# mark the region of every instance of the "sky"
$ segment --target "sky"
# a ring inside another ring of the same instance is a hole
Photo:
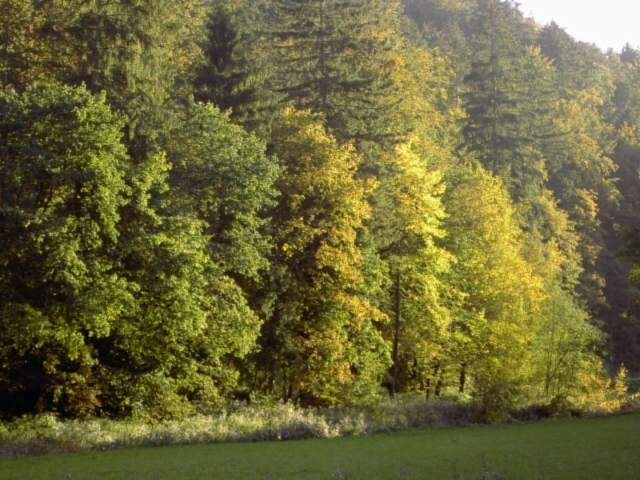
[[[619,52],[627,42],[636,48],[640,46],[640,0],[517,0],[523,13],[527,16],[532,16],[539,23],[543,25],[553,20],[575,38],[584,42],[594,43],[604,50],[611,48]]]

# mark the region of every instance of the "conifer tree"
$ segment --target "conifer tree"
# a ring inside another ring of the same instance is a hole
[[[596,89],[574,92],[573,98],[559,102],[559,114],[555,121],[557,129],[566,133],[559,143],[560,148],[549,155],[550,177],[549,184],[558,198],[560,207],[568,212],[581,238],[579,248],[582,258],[583,273],[580,285],[581,293],[593,310],[607,303],[604,294],[604,278],[599,270],[598,262],[603,253],[604,241],[601,230],[602,212],[604,206],[617,203],[618,191],[613,177],[616,167],[612,159],[614,144],[614,131],[605,121],[601,113],[605,100]]]
[[[558,77],[557,88],[563,98],[569,98],[573,92],[587,90],[609,83],[608,77],[609,73],[603,66],[605,58],[601,51],[593,45],[580,42],[574,39],[556,23],[552,22],[540,30],[536,42],[544,56],[552,60]]]
[[[552,79],[550,68],[535,50],[529,48],[530,39],[519,33],[517,11],[507,2],[496,0],[482,0],[475,12],[472,62],[470,72],[464,82],[464,106],[468,117],[463,129],[466,150],[473,154],[488,170],[502,177],[516,201],[532,202],[543,192],[547,175],[542,140],[552,135],[547,129],[553,118],[553,101],[548,86]]]
[[[201,44],[204,36],[205,9],[203,4],[195,0],[168,1],[164,0],[106,1],[86,2],[76,0],[63,3],[64,34],[70,48],[67,60],[72,66],[63,80],[73,83],[85,83],[92,92],[108,91],[111,106],[126,116],[127,141],[132,158],[136,161],[143,161],[161,147],[163,134],[172,126],[180,99],[188,96],[194,69],[202,60]]]
[[[554,120],[555,129],[561,134],[553,146],[546,151],[550,187],[559,201],[559,206],[568,212],[581,237],[579,249],[582,256],[583,272],[579,288],[583,297],[594,312],[606,305],[605,290],[605,279],[598,265],[601,255],[607,255],[604,238],[601,234],[602,211],[615,203],[618,195],[613,176],[616,168],[611,158],[614,144],[614,132],[606,120],[613,91],[612,73],[597,62],[601,54],[593,47],[578,43],[554,23],[542,29],[538,41],[544,54],[553,60],[555,88],[559,96],[557,114]]]
[[[393,143],[403,127],[387,120],[395,104],[394,86],[389,76],[394,67],[393,55],[398,43],[398,2],[377,0],[275,0],[268,6],[266,39],[271,45],[271,57],[276,69],[272,87],[274,91],[284,96],[284,101],[302,109],[307,109],[324,114],[330,132],[340,140],[368,141],[377,144]]]
[[[207,26],[207,36],[203,49],[205,60],[198,69],[195,79],[195,96],[197,100],[212,103],[223,111],[230,110],[231,118],[252,131],[267,135],[270,122],[278,108],[278,96],[269,91],[267,85],[274,69],[268,67],[265,55],[260,51],[262,39],[258,26],[258,16],[259,7],[253,2],[243,1],[238,4],[221,1],[214,1],[210,8]]]
[[[602,270],[606,280],[605,292],[608,304],[598,309],[599,316],[605,320],[604,329],[608,335],[609,345],[609,353],[616,364],[623,363],[634,371],[640,368],[640,290],[638,281],[637,266],[640,262],[640,219],[638,215],[640,206],[640,106],[640,64],[635,60],[636,55],[627,49],[624,55],[615,91],[614,100],[615,109],[612,120],[616,130],[617,141],[612,157],[617,168],[615,175],[616,187],[620,193],[619,202],[613,205],[605,204],[602,210],[602,230],[605,234],[606,246],[601,265],[609,267]]]

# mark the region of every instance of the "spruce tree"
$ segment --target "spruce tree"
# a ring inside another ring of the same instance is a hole
[[[127,142],[131,156],[136,161],[143,161],[161,147],[164,135],[175,123],[175,113],[183,99],[188,96],[195,68],[202,60],[201,44],[204,36],[205,6],[196,0],[169,1],[165,0],[106,1],[86,2],[75,0],[64,4],[64,36],[69,45],[68,63],[72,66],[63,80],[73,83],[85,83],[94,94],[106,89],[111,107],[126,116]]]
[[[262,38],[259,29],[257,16],[259,8],[252,2],[242,2],[236,4],[220,1],[214,1],[210,8],[206,31],[207,35],[203,48],[205,60],[198,68],[194,83],[196,100],[212,103],[223,111],[229,110],[232,119],[249,130],[259,132],[264,136],[268,134],[269,125],[278,108],[278,96],[268,90],[267,85],[272,74],[273,66],[269,67],[266,57],[261,51]]]
[[[543,146],[543,141],[554,134],[546,130],[553,119],[553,103],[552,90],[548,88],[551,80],[550,68],[534,49],[529,48],[530,39],[520,33],[518,12],[507,2],[496,0],[483,0],[476,11],[474,19],[473,58],[470,71],[464,82],[464,106],[468,116],[463,128],[464,147],[489,170],[503,178],[513,197],[518,201],[532,202],[543,192],[547,175]]]
[[[329,130],[340,141],[351,140],[372,142],[376,144],[387,144],[396,140],[403,127],[389,121],[395,103],[394,86],[388,75],[394,67],[393,53],[398,45],[398,5],[396,1],[364,0],[274,0],[265,13],[268,28],[265,34],[276,70],[272,83],[273,90],[284,97],[284,102],[293,103],[296,107],[324,114]]]
[[[606,246],[601,262],[606,280],[605,292],[608,304],[600,307],[598,311],[600,317],[604,319],[604,329],[608,334],[610,354],[616,364],[623,363],[633,370],[640,368],[640,292],[637,266],[640,262],[640,218],[638,214],[640,209],[640,121],[640,64],[635,60],[636,54],[626,50],[620,70],[614,97],[615,110],[612,120],[616,130],[617,141],[612,157],[617,168],[614,175],[617,189],[620,193],[619,201],[615,204],[605,204],[601,210],[602,230],[605,236]]]
[[[554,87],[558,95],[558,108],[554,121],[555,129],[562,134],[552,147],[545,150],[549,175],[549,186],[555,194],[561,208],[567,211],[575,224],[581,237],[580,251],[584,268],[579,288],[583,298],[595,313],[606,305],[605,290],[605,275],[599,265],[599,259],[608,254],[600,225],[603,218],[602,212],[611,208],[617,202],[618,192],[613,178],[616,167],[611,157],[615,142],[614,132],[608,120],[613,89],[613,73],[603,65],[605,58],[596,48],[577,42],[555,24],[551,24],[542,30],[538,39],[542,52],[554,62]]]

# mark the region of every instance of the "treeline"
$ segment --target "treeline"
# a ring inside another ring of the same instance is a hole
[[[311,406],[362,404],[405,391],[475,400],[489,419],[521,406],[554,404],[579,409],[601,402],[617,367],[640,368],[637,274],[640,185],[640,52],[628,48],[616,55],[576,41],[554,24],[542,28],[524,17],[512,3],[494,0],[97,0],[0,0],[0,413],[5,416],[51,411],[67,416],[148,414],[162,418],[209,410],[231,399],[271,399]]]

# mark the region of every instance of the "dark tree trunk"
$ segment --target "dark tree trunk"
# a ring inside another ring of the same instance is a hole
[[[464,393],[466,384],[466,370],[467,366],[464,362],[461,366],[460,372],[459,383],[459,393],[462,394]]]
[[[438,374],[437,381],[435,389],[435,395],[436,397],[440,397],[443,383],[443,379],[445,371],[445,369],[443,368],[439,368],[439,372]]]
[[[399,271],[396,275],[395,284],[394,301],[395,307],[394,326],[393,345],[392,358],[393,362],[392,371],[392,397],[397,394],[398,385],[399,351],[399,345],[401,321],[401,285],[400,275]]]

